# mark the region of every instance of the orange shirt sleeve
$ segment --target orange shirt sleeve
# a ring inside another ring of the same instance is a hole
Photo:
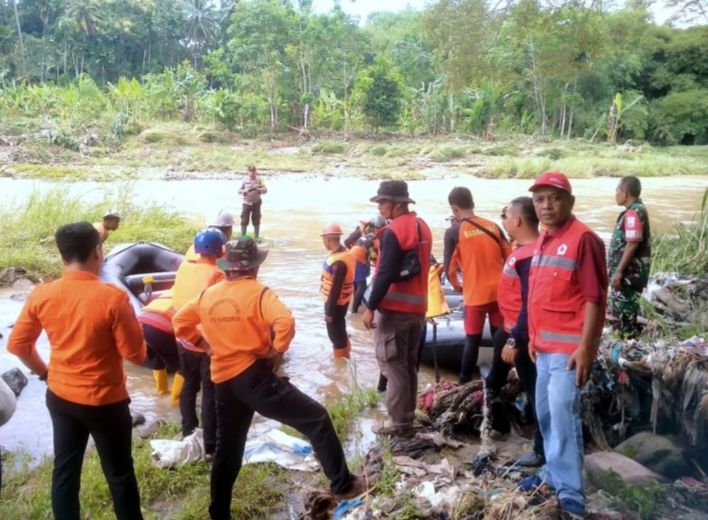
[[[453,287],[454,288],[459,291],[462,285],[459,280],[458,274],[458,270],[460,267],[460,254],[459,247],[456,247],[451,257],[447,273],[446,273],[448,280]]]
[[[185,304],[174,316],[172,321],[176,338],[187,341],[193,345],[197,343],[201,336],[197,326],[201,323],[201,318],[198,311],[198,304],[199,298],[197,297]]]
[[[287,351],[295,333],[295,321],[290,311],[280,300],[274,291],[270,290],[266,290],[263,296],[262,305],[263,316],[266,322],[270,324],[272,333],[272,347],[279,352],[283,352]]]
[[[118,303],[115,308],[115,313],[112,328],[118,351],[122,357],[133,363],[138,365],[142,364],[145,359],[147,351],[141,327],[135,316],[126,294],[121,292]]]
[[[42,330],[42,326],[40,322],[33,311],[35,291],[29,295],[28,299],[13,327],[7,345],[7,351],[21,358],[26,358],[32,356],[36,350],[36,341]]]

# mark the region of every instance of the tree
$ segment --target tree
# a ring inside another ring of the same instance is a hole
[[[361,105],[362,111],[369,125],[376,129],[396,125],[401,111],[402,84],[398,73],[384,57],[378,57],[373,64],[362,71],[357,79],[355,90],[358,99]]]

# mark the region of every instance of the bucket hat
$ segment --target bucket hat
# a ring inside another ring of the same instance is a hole
[[[369,200],[372,202],[377,202],[385,200],[389,200],[395,202],[415,203],[415,201],[409,197],[407,183],[401,180],[386,180],[381,182],[376,195]]]
[[[258,248],[257,244],[254,239],[248,236],[242,236],[235,240],[231,240],[226,243],[224,257],[217,260],[217,265],[225,271],[248,271],[258,266],[264,261],[268,254],[268,250]]]

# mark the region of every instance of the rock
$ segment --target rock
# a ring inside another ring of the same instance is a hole
[[[14,413],[16,408],[16,397],[11,388],[0,377],[0,427],[9,420]]]
[[[624,441],[615,447],[615,451],[624,454],[655,472],[673,480],[693,473],[693,468],[683,448],[678,444],[668,437],[653,434],[649,432],[641,432]]]
[[[4,269],[0,270],[0,285],[10,285],[14,284],[17,280],[22,278],[26,276],[27,272],[24,268],[20,267],[9,267]]]
[[[22,372],[19,368],[14,368],[3,373],[1,377],[4,381],[10,388],[16,396],[19,396],[23,388],[27,385],[28,381],[26,376]]]
[[[619,453],[599,451],[585,456],[584,461],[585,470],[590,480],[597,488],[607,490],[607,471],[612,470],[620,476],[626,484],[634,484],[652,482],[663,482],[666,480],[661,476],[635,461]]]
[[[138,412],[132,412],[131,410],[132,426],[135,427],[140,426],[146,422],[145,416],[142,414]]]

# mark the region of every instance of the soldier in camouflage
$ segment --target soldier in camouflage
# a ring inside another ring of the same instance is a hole
[[[610,283],[610,290],[608,310],[610,315],[609,320],[614,330],[618,331],[624,338],[636,338],[641,331],[637,319],[641,294],[647,285],[650,272],[651,253],[650,248],[650,225],[647,211],[641,199],[641,182],[636,176],[626,176],[621,179],[616,189],[615,196],[617,204],[626,208],[619,216],[611,240],[608,263]]]

